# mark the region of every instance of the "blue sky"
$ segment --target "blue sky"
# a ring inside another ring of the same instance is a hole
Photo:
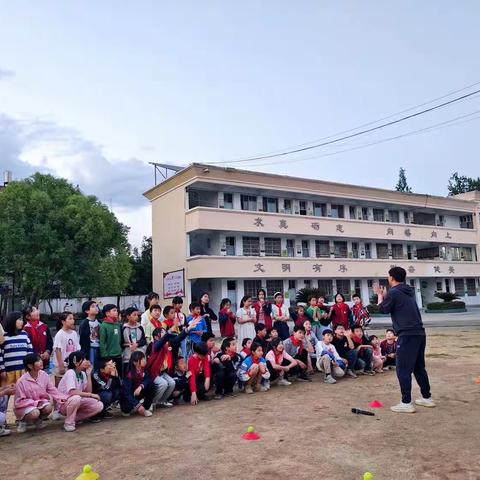
[[[36,170],[55,172],[111,204],[121,219],[132,227],[131,240],[135,244],[150,231],[150,211],[141,193],[152,185],[153,176],[149,161],[179,164],[222,161],[259,154],[310,141],[368,122],[480,81],[480,65],[478,61],[480,3],[473,1],[336,2],[275,0],[234,2],[216,1],[0,2],[0,166],[13,170],[17,179]],[[453,170],[478,177],[479,120],[330,157],[311,158],[303,162],[253,167],[260,170],[389,188],[395,186],[399,166],[405,166],[409,182],[416,192],[446,195],[446,184]],[[347,148],[448,120],[480,109],[480,98],[475,98],[342,146]],[[339,150],[331,147],[308,153],[308,157]]]

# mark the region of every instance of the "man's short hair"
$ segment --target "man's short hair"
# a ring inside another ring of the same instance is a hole
[[[407,274],[406,270],[403,268],[398,266],[394,266],[396,267],[391,268],[388,273],[394,280],[400,283],[406,282],[405,281]]]

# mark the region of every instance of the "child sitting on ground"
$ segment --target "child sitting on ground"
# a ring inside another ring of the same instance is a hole
[[[256,336],[253,341],[260,344],[262,347],[264,356],[267,353],[269,344],[266,338],[267,336],[267,329],[264,323],[259,323],[255,325]]]
[[[285,352],[283,342],[278,338],[272,339],[271,345],[272,349],[268,352],[265,358],[267,363],[267,367],[270,373],[270,379],[271,383],[275,383],[278,385],[286,386],[291,385],[287,378],[287,373],[291,372],[295,373],[294,369],[297,365],[297,361],[287,353]]]
[[[145,368],[146,364],[145,354],[137,350],[131,355],[127,371],[124,376],[120,399],[120,404],[123,416],[130,416],[131,412],[135,412],[142,416],[147,417],[152,416],[151,406],[155,395],[155,385],[146,372]]]
[[[116,366],[113,360],[109,359],[101,359],[99,362],[99,367],[98,371],[94,372],[92,378],[92,389],[94,393],[98,394],[103,405],[103,410],[100,415],[104,418],[112,418],[113,416],[110,411],[112,404],[119,401],[120,396],[121,386]]]
[[[362,373],[366,375],[376,375],[372,368],[373,349],[368,340],[364,334],[363,328],[359,326],[355,326],[352,333],[351,338],[355,348],[358,353],[358,357],[356,365],[359,370],[355,373]]]
[[[232,337],[228,337],[223,340],[221,347],[221,350],[216,356],[213,362],[213,366],[215,371],[215,383],[216,387],[214,399],[220,399],[224,396],[234,396],[233,392],[233,388],[237,380],[237,370],[242,358],[236,353],[236,340]]]
[[[258,343],[253,342],[251,345],[251,354],[245,358],[241,364],[238,371],[238,377],[245,385],[245,394],[251,394],[255,391],[259,391],[264,392],[268,390],[268,387],[262,385],[262,380],[268,380],[270,377],[270,373],[268,370],[265,358],[263,356],[263,351],[262,346]]]
[[[305,329],[305,338],[312,347],[313,351],[309,352],[308,359],[307,371],[312,374],[314,373],[313,365],[315,364],[316,360],[316,352],[315,354],[316,345],[319,341],[312,329],[312,326],[310,320],[306,320],[303,325]]]
[[[305,338],[305,328],[302,326],[295,326],[293,333],[288,339],[284,341],[284,350],[297,361],[298,370],[297,379],[300,381],[304,381],[311,382],[311,379],[305,374],[308,370],[308,355],[313,352],[313,348],[309,342]]]
[[[382,355],[386,358],[383,365],[384,368],[395,368],[396,364],[396,353],[397,343],[394,330],[390,329],[386,329],[386,337],[380,344],[381,351]]]
[[[386,359],[386,357],[382,355],[380,345],[379,338],[375,335],[371,335],[369,338],[373,351],[372,364],[373,362],[373,368],[376,373],[380,373],[383,372],[383,364]]]
[[[200,400],[205,401],[210,399],[206,395],[210,387],[211,373],[210,364],[207,357],[208,355],[208,346],[203,342],[193,344],[193,352],[188,361],[188,370],[190,374],[189,383],[189,388],[184,396],[185,401],[189,400],[192,405],[197,405]]]
[[[207,323],[204,318],[201,314],[201,306],[198,302],[193,302],[189,305],[190,315],[187,317],[186,322],[187,326],[193,323],[194,327],[189,331],[187,343],[187,356],[189,356],[193,353],[193,349],[194,345],[200,343],[202,335],[208,330]]]
[[[175,387],[172,396],[174,402],[177,403],[179,399],[183,397],[188,390],[189,386],[189,379],[191,374],[188,370],[187,365],[184,358],[180,356],[177,360],[172,378],[174,379],[175,383]]]
[[[333,339],[333,332],[329,329],[325,329],[323,332],[323,340],[318,342],[316,347],[317,359],[317,367],[319,371],[323,371],[325,374],[325,378],[324,382],[328,384],[335,384],[336,382],[335,376],[340,378],[344,376],[346,366],[332,343]]]

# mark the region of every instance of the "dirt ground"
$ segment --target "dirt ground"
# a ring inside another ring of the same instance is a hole
[[[459,332],[447,328],[429,330],[427,361],[434,397],[439,406],[433,410],[419,407],[416,414],[392,414],[387,407],[399,401],[399,391],[394,371],[370,377],[344,380],[333,386],[324,384],[319,374],[311,384],[295,384],[289,387],[274,387],[270,392],[203,403],[196,407],[182,406],[156,412],[152,418],[117,418],[97,424],[80,425],[75,433],[64,433],[59,422],[40,432],[33,431],[0,439],[0,479],[74,479],[86,463],[92,464],[102,480],[133,479],[225,479],[237,478],[357,480],[367,471],[373,472],[375,480],[480,480],[480,386],[473,382],[480,374],[480,328],[464,328]],[[374,398],[384,403],[386,407],[376,411],[375,417],[352,415],[351,407],[366,409]],[[248,442],[240,438],[248,425],[253,425],[262,438],[258,441]]]

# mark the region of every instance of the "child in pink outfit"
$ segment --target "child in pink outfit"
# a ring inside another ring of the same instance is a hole
[[[27,424],[35,424],[38,428],[42,428],[44,420],[49,416],[53,409],[52,400],[58,407],[67,400],[67,396],[60,394],[51,381],[49,376],[43,369],[43,361],[37,353],[30,353],[24,359],[24,364],[26,372],[17,382],[15,387],[14,412],[18,420],[18,424],[17,429],[18,433],[25,433]]]
[[[66,417],[64,425],[65,431],[70,432],[75,431],[75,423],[93,417],[98,414],[103,410],[103,405],[100,398],[97,394],[92,393],[92,385],[91,376],[93,368],[89,361],[85,361],[85,354],[81,351],[77,351],[70,354],[68,358],[68,369],[60,382],[58,389],[60,393],[68,397],[65,403],[60,406],[60,413]]]
[[[383,364],[386,358],[386,357],[382,355],[380,345],[380,341],[376,335],[370,335],[369,340],[370,338],[370,343],[373,348],[372,365],[373,370],[377,373],[383,372]]]

